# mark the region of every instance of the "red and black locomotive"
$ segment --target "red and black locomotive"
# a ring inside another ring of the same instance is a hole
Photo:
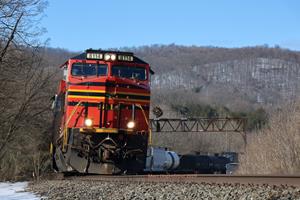
[[[103,174],[115,174],[125,172],[133,173],[140,172],[145,168],[146,157],[150,134],[149,123],[150,89],[149,83],[151,70],[149,64],[140,59],[130,52],[108,51],[88,49],[83,53],[68,60],[61,66],[63,73],[63,78],[60,82],[59,88],[53,104],[54,114],[54,129],[52,143],[53,166],[57,171],[64,172],[73,172]]]

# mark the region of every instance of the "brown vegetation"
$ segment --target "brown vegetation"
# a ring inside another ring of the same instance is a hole
[[[247,146],[245,154],[241,158],[240,162],[241,162],[239,173],[246,174],[300,174],[300,106],[300,101],[291,105],[287,106],[276,112],[274,112],[267,127],[250,135],[248,139],[249,142]]]
[[[43,30],[37,28],[39,18],[45,5],[45,0],[39,0],[34,1],[28,0],[11,0],[9,1],[0,1],[0,31],[1,35],[0,42],[0,125],[0,179],[11,179],[15,178],[28,177],[32,174],[39,174],[42,168],[49,165],[44,162],[48,156],[45,152],[50,123],[48,110],[50,106],[50,96],[51,87],[49,83],[53,73],[46,68],[42,67],[46,64],[43,58],[43,50],[40,44],[36,39]]]

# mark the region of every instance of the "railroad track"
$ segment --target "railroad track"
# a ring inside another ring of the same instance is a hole
[[[214,175],[190,174],[156,175],[120,175],[116,176],[106,175],[95,175],[65,176],[61,174],[58,174],[54,177],[49,179],[71,180],[94,181],[124,182],[155,182],[160,183],[164,182],[177,183],[206,183],[229,184],[238,184],[271,185],[275,185],[282,186],[280,185],[295,186],[300,187],[300,176],[281,176],[265,175],[255,176],[249,175],[245,176],[239,175]]]

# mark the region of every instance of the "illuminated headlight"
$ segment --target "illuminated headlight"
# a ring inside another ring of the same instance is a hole
[[[85,124],[85,125],[89,127],[92,126],[92,122],[93,124],[92,120],[87,118],[87,120],[86,118],[84,122]]]
[[[116,55],[115,54],[111,54],[110,57],[112,61],[115,61],[116,59]]]
[[[134,121],[130,121],[127,123],[127,127],[130,129],[134,128],[135,126],[135,122]]]
[[[104,55],[104,60],[108,61],[109,60],[115,61],[116,59],[116,54],[112,54],[108,53]]]
[[[105,54],[104,56],[104,60],[109,60],[111,56],[109,55],[111,54]]]

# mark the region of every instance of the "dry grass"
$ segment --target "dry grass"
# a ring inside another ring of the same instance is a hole
[[[274,113],[273,114],[268,126],[264,129],[256,132],[249,136],[245,154],[240,159],[240,166],[239,173],[244,174],[300,174],[300,102],[287,106],[286,106],[281,110]]]

